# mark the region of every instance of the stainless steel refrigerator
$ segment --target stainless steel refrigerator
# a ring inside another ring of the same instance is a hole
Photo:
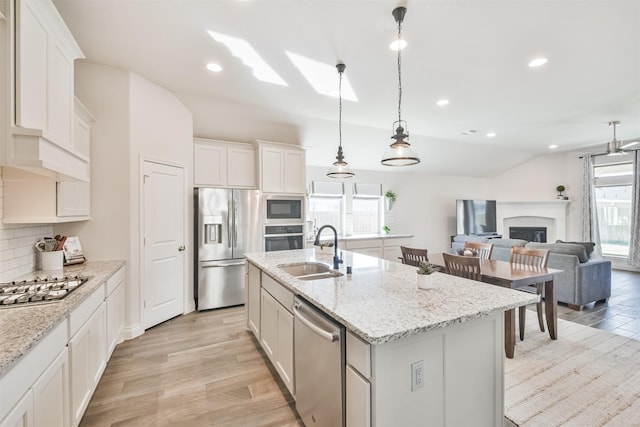
[[[195,232],[194,241],[196,246],[194,292],[196,306],[197,310],[202,310],[245,304],[245,252],[260,250],[261,237],[260,222],[260,191],[254,190],[195,188],[194,193],[195,216],[194,220]]]

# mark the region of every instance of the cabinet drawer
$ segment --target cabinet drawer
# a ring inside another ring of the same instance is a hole
[[[347,330],[346,351],[347,364],[351,365],[355,369],[363,376],[369,380],[371,377],[371,366],[370,345],[362,340],[351,332]]]
[[[82,327],[104,300],[105,296],[104,291],[104,284],[101,284],[87,299],[70,314],[69,319],[69,338],[73,337],[78,330]]]
[[[286,288],[278,282],[263,272],[262,275],[262,287],[266,290],[283,306],[290,312],[292,312],[292,308],[294,297],[293,293]]]
[[[371,386],[369,382],[361,376],[348,365],[346,368],[346,414],[346,427],[371,427]]]
[[[368,240],[362,240],[346,241],[346,249],[351,250],[351,249],[374,248],[382,248],[382,239],[370,239]]]
[[[125,268],[123,267],[120,269],[107,280],[106,285],[106,296],[109,296],[125,278]]]

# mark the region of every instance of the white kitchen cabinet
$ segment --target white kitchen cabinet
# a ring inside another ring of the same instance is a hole
[[[293,293],[266,274],[262,274],[261,313],[261,337],[260,341],[265,351],[290,393],[294,396],[293,336],[294,332],[293,316],[290,310],[293,303]]]
[[[75,148],[73,140],[74,128],[74,60],[85,57],[51,0],[17,0],[9,3],[9,20],[10,30],[15,36],[15,41],[10,48],[9,72],[12,89],[10,93],[13,109],[11,120],[11,131],[8,139],[6,165],[20,167],[53,179],[64,177],[81,180],[89,180],[88,158]]]
[[[359,374],[349,364],[346,368],[346,427],[364,427],[371,426],[371,400],[370,396],[371,390],[371,384]]]
[[[383,258],[383,244],[382,239],[363,239],[361,240],[346,240],[344,248],[347,250],[354,252],[379,258]]]
[[[26,394],[21,398],[7,415],[0,422],[0,427],[34,427],[33,412],[33,390],[29,388]]]
[[[364,427],[371,426],[371,346],[359,338],[350,331],[346,332],[346,423],[347,427]]]
[[[412,243],[412,237],[391,237],[383,239],[384,259],[397,262],[401,262],[402,253],[400,247],[402,246],[411,247]]]
[[[34,412],[33,417],[35,426],[60,427],[65,427],[69,425],[69,407],[68,403],[69,389],[69,375],[68,371],[69,365],[67,348],[64,349],[49,366],[36,382],[33,387],[33,394]]]
[[[234,143],[196,138],[194,142],[194,185],[231,188],[244,188],[251,189],[256,188],[256,175],[255,148],[249,144],[239,143]]]
[[[110,278],[108,280],[106,284],[106,320],[107,360],[113,352],[117,344],[122,343],[125,320],[125,268],[123,267]]]
[[[102,286],[82,303],[70,316],[70,337],[69,344],[71,407],[71,425],[76,426],[78,425],[105,368],[107,359],[106,346],[106,319],[104,299],[104,290]]]
[[[80,221],[90,220],[90,182],[71,180],[57,182],[53,179],[21,169],[6,167],[3,170],[5,208],[3,219],[4,224],[19,223],[56,223]],[[80,102],[76,100],[75,126],[73,143],[76,150],[85,156],[88,165],[90,148],[91,130],[91,123],[95,120],[91,114]]]
[[[39,343],[0,379],[0,426],[4,426],[68,425],[68,414],[69,396],[66,343],[67,339],[68,323],[66,319],[60,323]],[[47,411],[51,412],[51,423],[45,422],[35,423],[35,417],[37,413],[42,421],[42,414]]]
[[[304,149],[286,144],[268,143],[258,141],[260,157],[260,187],[263,192],[267,193],[290,194],[303,195],[305,192],[305,182],[306,159]]]
[[[247,326],[253,333],[258,340],[260,340],[261,334],[260,326],[261,310],[261,280],[260,271],[253,263],[248,263],[247,276],[247,296],[246,300],[247,314]]]

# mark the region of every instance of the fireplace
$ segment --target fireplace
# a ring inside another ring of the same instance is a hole
[[[532,242],[547,243],[547,227],[509,227],[509,238],[526,240]]]
[[[509,235],[509,229],[515,227],[546,227],[546,240],[552,242],[559,240],[567,240],[568,211],[570,200],[550,200],[547,201],[497,202],[497,233],[505,236]]]

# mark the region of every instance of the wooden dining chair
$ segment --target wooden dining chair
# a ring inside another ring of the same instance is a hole
[[[428,249],[422,249],[412,248],[401,246],[402,258],[402,263],[407,265],[418,266],[420,261],[428,261]]]
[[[484,261],[490,259],[492,253],[493,245],[492,243],[485,243],[479,242],[468,241],[464,242],[464,248],[475,249],[478,253],[480,260]]]
[[[461,256],[448,253],[443,253],[442,255],[444,260],[445,266],[449,274],[456,276],[478,281],[481,281],[480,259],[479,257]]]
[[[513,264],[518,264],[533,267],[546,268],[547,266],[549,251],[548,249],[534,249],[522,247],[511,247],[510,254],[510,262]],[[545,332],[543,316],[542,296],[543,283],[539,283],[534,286],[536,289],[536,294],[541,297],[540,301],[536,304],[539,327],[542,332]],[[526,313],[526,306],[521,306],[519,309],[519,327],[520,339],[524,340],[524,332]]]

